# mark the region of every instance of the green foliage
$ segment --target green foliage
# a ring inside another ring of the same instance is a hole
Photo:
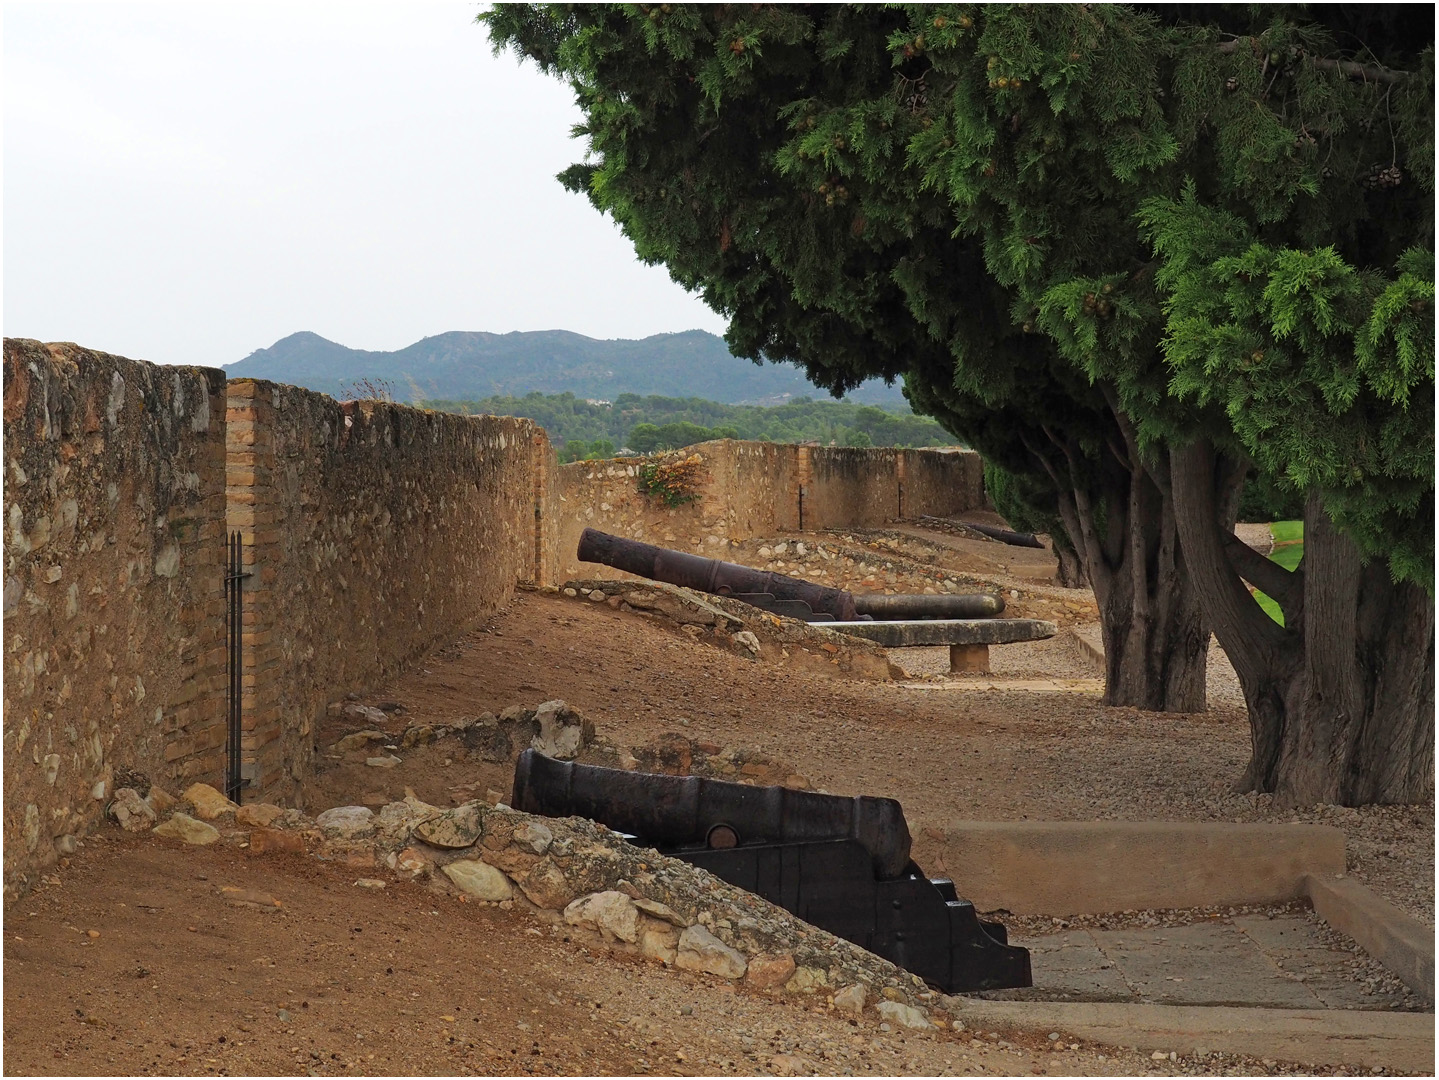
[[[579,458],[593,456],[596,440],[642,452],[679,447],[716,438],[737,438],[786,443],[816,441],[826,444],[892,446],[953,446],[957,440],[932,419],[850,402],[816,401],[802,397],[779,406],[737,406],[699,399],[621,394],[608,404],[593,404],[572,394],[547,395],[536,392],[520,397],[492,397],[474,401],[426,401],[427,407],[465,414],[515,415],[532,419],[544,427],[556,444],[582,443],[586,448]],[[653,429],[661,429],[663,434],[655,437]]]
[[[1280,488],[1296,494],[1318,488],[1329,513],[1371,557],[1388,559],[1394,579],[1433,583],[1434,379],[1433,253],[1414,249],[1403,252],[1392,275],[1352,266],[1332,247],[1312,249],[1273,248],[1259,241],[1243,221],[1199,204],[1191,185],[1179,201],[1151,200],[1141,212],[1145,227],[1164,264],[1158,275],[1168,319],[1164,350],[1175,396],[1224,409],[1232,438]]]
[[[703,462],[697,454],[682,458],[665,458],[643,462],[638,469],[639,492],[657,499],[666,506],[672,508],[697,500],[699,496],[700,470]]]
[[[615,444],[609,439],[600,438],[590,442],[580,439],[569,440],[564,443],[558,454],[561,463],[565,463],[583,460],[600,460],[614,457],[616,452]]]
[[[1270,526],[1275,545],[1274,549],[1269,556],[1270,560],[1290,571],[1294,571],[1302,562],[1304,551],[1303,520],[1273,521]],[[1284,625],[1283,613],[1277,602],[1259,590],[1255,590],[1253,594],[1260,607],[1278,623]]]

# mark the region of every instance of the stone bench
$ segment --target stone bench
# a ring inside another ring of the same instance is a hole
[[[888,648],[948,645],[950,649],[950,671],[956,673],[987,673],[989,669],[989,646],[1046,639],[1055,636],[1059,627],[1054,623],[1041,619],[986,619],[928,620],[892,620],[825,622],[812,624],[852,636],[864,638]]]

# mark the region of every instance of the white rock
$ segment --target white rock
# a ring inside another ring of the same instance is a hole
[[[632,899],[624,894],[610,889],[578,898],[565,908],[564,917],[568,924],[594,929],[622,941],[633,943],[639,939],[639,913]]]
[[[387,724],[388,716],[382,710],[356,702],[348,702],[341,708],[344,714],[358,720],[374,724]]]
[[[927,1029],[933,1026],[925,1014],[918,1009],[903,1003],[885,1000],[880,1002],[876,1007],[876,1011],[883,1017],[905,1027],[915,1029]]]
[[[679,940],[674,966],[687,970],[706,972],[730,979],[742,978],[749,964],[743,954],[725,944],[699,924],[685,928]]]
[[[512,837],[512,843],[524,851],[538,855],[545,854],[553,840],[553,835],[550,829],[541,822],[526,822],[515,828]],[[504,801],[501,797],[497,802]]]
[[[465,893],[485,901],[496,902],[513,899],[515,887],[508,877],[498,869],[478,860],[459,860],[443,866],[443,871],[450,880]]]
[[[388,755],[366,758],[366,766],[382,768],[392,768],[402,763],[402,759],[392,754]]]
[[[569,707],[565,701],[556,699],[542,703],[536,710],[535,717],[540,729],[531,744],[532,748],[551,757],[562,760],[571,760],[578,754],[583,745],[583,721],[577,712]]]
[[[342,838],[352,838],[371,834],[375,829],[374,813],[370,808],[362,806],[343,806],[326,810],[315,819],[318,826],[328,834]]]
[[[109,812],[125,831],[137,832],[150,828],[156,823],[157,816],[152,808],[139,795],[133,788],[122,788],[116,791]]]
[[[758,638],[753,632],[746,630],[742,630],[734,633],[734,641],[747,649],[753,653],[758,654],[760,650],[760,643]]]
[[[853,984],[842,989],[834,995],[834,1005],[839,1011],[855,1015],[860,1015],[865,1007],[867,996],[865,988],[859,984]]]

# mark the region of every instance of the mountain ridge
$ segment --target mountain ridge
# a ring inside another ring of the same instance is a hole
[[[722,339],[701,329],[658,334],[641,339],[596,339],[568,330],[517,331],[501,334],[484,331],[445,331],[392,351],[353,349],[303,329],[224,367],[229,378],[253,377],[298,385],[336,396],[362,379],[387,381],[397,399],[413,402],[438,399],[473,400],[495,396],[569,392],[584,398],[611,399],[623,393],[677,397],[699,397],[731,404],[775,403],[801,396],[821,397],[825,392],[807,381],[801,369],[785,364],[759,364],[731,355]],[[908,407],[897,385],[889,387],[873,379],[847,396],[858,403]]]

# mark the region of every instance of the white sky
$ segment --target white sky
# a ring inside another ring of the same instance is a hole
[[[443,331],[567,329],[603,339],[697,328],[722,333],[724,322],[657,268],[642,266],[617,227],[553,178],[584,151],[568,130],[580,118],[567,87],[508,55],[493,57],[474,2],[4,4],[4,334],[82,345],[160,363],[228,364],[297,330],[309,330],[354,348],[390,350]]]

